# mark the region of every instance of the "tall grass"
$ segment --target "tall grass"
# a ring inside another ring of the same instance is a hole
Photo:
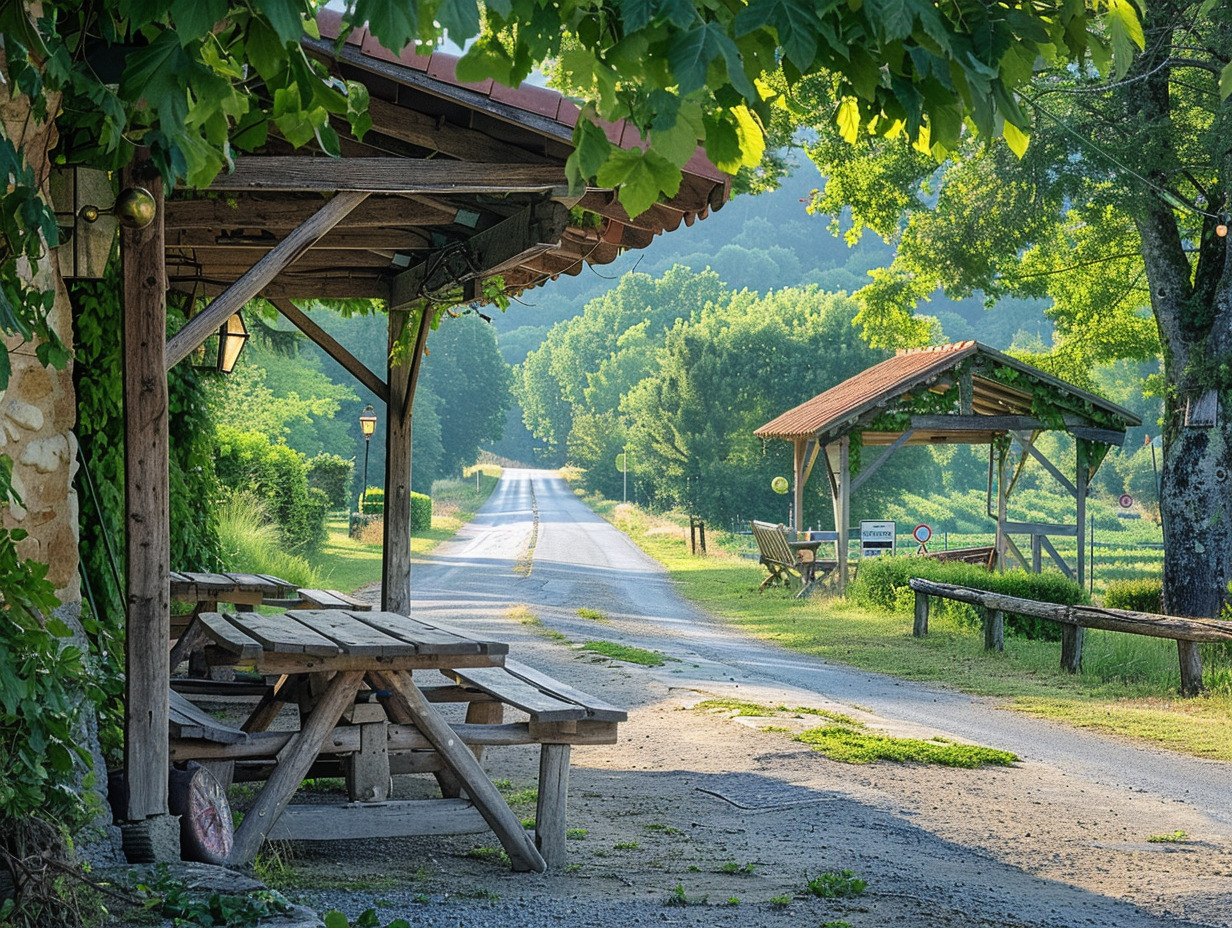
[[[218,507],[220,545],[225,569],[232,571],[265,574],[278,577],[300,587],[316,587],[321,585],[320,573],[304,558],[288,552],[283,543],[279,529],[269,516],[262,501],[250,492],[241,491],[231,493],[224,497]]]

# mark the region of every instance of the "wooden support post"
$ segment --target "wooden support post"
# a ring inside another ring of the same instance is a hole
[[[1076,580],[1080,588],[1084,588],[1086,573],[1085,569],[1086,515],[1086,502],[1088,487],[1087,453],[1084,441],[1076,440],[1076,459],[1077,463],[1076,496],[1077,530],[1076,540],[1077,546]]]
[[[929,605],[928,595],[920,592],[915,592],[915,599],[913,637],[925,637],[928,633]]]
[[[1085,632],[1084,628],[1064,623],[1061,628],[1061,668],[1070,673],[1076,673],[1081,669],[1083,644]]]
[[[994,650],[1000,652],[1004,652],[1004,613],[1000,610],[986,610],[983,625],[985,650]]]
[[[1006,460],[1008,449],[994,446],[996,458],[997,502],[997,521],[995,542],[996,554],[996,569],[1003,572],[1006,568],[1006,529],[1007,513],[1006,476]]]
[[[360,750],[348,756],[345,767],[348,798],[353,802],[383,802],[389,799],[391,782],[387,731],[388,721],[360,723]]]
[[[850,436],[844,435],[840,440],[838,482],[838,505],[836,515],[838,539],[838,592],[840,596],[845,595],[849,575],[848,564],[850,509]]]
[[[487,701],[472,701],[468,705],[465,717],[466,723],[481,724],[502,724],[504,716],[504,704],[498,700],[491,700]],[[477,761],[482,762],[484,751],[483,745],[473,745],[471,749]]]
[[[806,440],[798,438],[793,441],[793,503],[794,527],[797,531],[802,531],[806,525],[803,515],[804,489],[804,471],[806,463]]]
[[[535,831],[535,842],[548,868],[564,867],[567,859],[567,802],[571,749],[569,744],[545,744],[541,746]]]
[[[403,350],[396,363],[392,361],[388,364],[386,382],[388,389],[387,415],[382,587],[382,609],[401,614],[408,613],[410,602],[410,489],[412,459],[411,436],[412,429],[410,396],[412,391],[411,379],[413,354],[421,348],[417,345],[409,350]],[[409,313],[390,311],[389,316],[388,346],[391,356],[409,317]]]
[[[279,754],[277,766],[237,830],[232,850],[228,858],[228,865],[241,865],[252,861],[272,826],[288,803],[320,752],[321,745],[337,724],[345,707],[352,702],[364,676],[363,671],[342,671],[333,677],[325,693],[300,732],[293,737]]]
[[[1039,574],[1042,570],[1042,536],[1038,534],[1031,534],[1031,555],[1032,573]]]
[[[1183,696],[1198,696],[1203,690],[1201,647],[1198,642],[1177,639],[1180,668],[1181,686],[1181,692]]]
[[[123,400],[125,455],[126,575],[127,585],[125,751],[129,821],[168,815],[170,628],[169,423],[167,380],[165,370],[166,319],[162,180],[143,149],[123,173],[122,187],[143,186],[155,196],[155,220],[143,229],[120,228],[123,274]]]

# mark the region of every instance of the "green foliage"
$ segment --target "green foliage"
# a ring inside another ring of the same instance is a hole
[[[332,910],[325,913],[322,918],[326,928],[410,928],[410,923],[401,918],[397,918],[382,926],[376,909],[367,909],[353,922],[342,913],[336,910]]]
[[[349,501],[350,488],[354,473],[355,464],[353,460],[347,460],[335,454],[321,453],[307,461],[307,477],[309,488],[321,490],[325,494],[332,509],[345,509]]]
[[[249,490],[263,501],[282,532],[284,544],[295,553],[315,551],[325,539],[324,521],[328,510],[328,499],[322,491],[308,489],[306,461],[302,455],[283,444],[272,444],[267,437],[258,433],[242,432],[222,424],[218,428],[218,448],[216,466],[220,482],[234,490]]]
[[[647,650],[607,641],[588,641],[581,645],[582,650],[594,652],[616,660],[639,664],[646,666],[662,666],[666,660],[676,660],[672,658],[667,658],[660,652]]]
[[[883,760],[906,763],[918,763],[961,768],[975,768],[987,765],[1008,766],[1018,761],[1018,757],[1012,753],[978,746],[872,734],[866,731],[841,725],[829,725],[804,731],[794,736],[792,740],[811,745],[813,749],[836,761],[855,764],[875,763]]]
[[[250,490],[224,493],[217,507],[221,556],[229,570],[277,576],[297,586],[314,588],[322,586],[320,572],[314,569],[305,558],[289,551],[284,546],[280,531],[267,514],[265,503]]]
[[[807,878],[807,888],[812,895],[822,898],[844,898],[861,894],[867,888],[867,882],[859,878],[849,869],[839,871],[828,871],[813,878]]]
[[[380,515],[384,513],[385,492],[383,487],[368,486],[362,493],[360,506],[362,514],[366,516],[373,515]]]
[[[410,532],[425,532],[431,529],[432,523],[433,506],[431,497],[423,494],[412,492],[410,500]]]
[[[1119,581],[1110,583],[1104,597],[1104,606],[1111,608],[1157,614],[1163,614],[1163,589],[1161,581],[1145,579]]]
[[[904,612],[911,611],[914,595],[907,582],[913,577],[964,586],[1021,598],[1069,605],[1089,602],[1086,593],[1075,583],[1056,571],[1048,570],[1038,575],[1020,570],[993,573],[975,565],[939,562],[930,558],[898,556],[862,560],[856,579],[847,590],[853,602]],[[1005,613],[1005,626],[1008,633],[1034,640],[1060,640],[1060,626],[1056,623],[1034,617]],[[978,624],[980,619],[976,608],[946,600],[934,600],[933,607],[941,613],[950,611],[971,624]]]
[[[176,928],[194,926],[205,928],[242,928],[256,925],[263,920],[288,914],[292,909],[290,902],[278,892],[271,890],[261,890],[245,894],[207,893],[169,876],[165,865],[161,865],[150,883],[139,883],[137,889],[146,899],[145,905],[148,910],[170,920]]]

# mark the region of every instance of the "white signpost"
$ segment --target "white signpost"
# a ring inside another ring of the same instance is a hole
[[[862,557],[873,557],[885,554],[893,554],[895,541],[896,523],[892,521],[861,521],[860,528]]]

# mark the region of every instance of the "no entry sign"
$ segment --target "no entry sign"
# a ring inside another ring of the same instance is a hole
[[[918,524],[912,532],[913,537],[919,544],[923,545],[927,543],[931,537],[932,531],[930,527],[926,524]]]

